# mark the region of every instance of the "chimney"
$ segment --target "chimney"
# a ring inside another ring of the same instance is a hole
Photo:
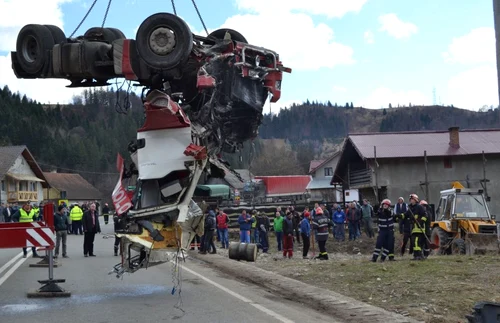
[[[450,147],[456,149],[460,148],[459,135],[459,127],[451,127],[447,130],[449,130],[450,141],[449,143]]]

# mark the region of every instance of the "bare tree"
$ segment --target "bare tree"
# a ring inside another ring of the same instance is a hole
[[[252,163],[252,174],[263,176],[282,175],[298,175],[304,173],[297,160],[296,153],[287,147],[283,146],[277,147],[273,145],[266,145],[263,149],[260,154]]]

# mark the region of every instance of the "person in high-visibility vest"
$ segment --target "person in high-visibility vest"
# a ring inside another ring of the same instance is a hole
[[[72,234],[78,235],[77,234],[83,235],[83,229],[82,225],[83,211],[79,206],[78,204],[75,204],[73,208],[71,209],[70,213],[70,217],[72,224]]]
[[[16,222],[24,223],[36,221],[36,216],[35,212],[32,208],[29,201],[24,204],[22,208],[17,211],[13,216],[13,221]],[[36,247],[32,247],[33,258],[34,257],[38,257],[37,250],[36,252]],[[23,257],[26,258],[27,256],[27,247],[23,247]]]

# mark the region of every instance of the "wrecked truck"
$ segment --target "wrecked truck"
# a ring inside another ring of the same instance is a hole
[[[280,100],[283,72],[292,72],[283,65],[277,52],[249,44],[243,35],[231,29],[217,29],[206,37],[193,34],[184,20],[170,13],[157,13],[145,19],[139,27],[135,39],[127,39],[121,31],[115,28],[91,28],[79,37],[69,38],[57,26],[32,24],[24,26],[18,35],[16,49],[11,55],[13,70],[19,79],[65,79],[71,82],[67,87],[95,87],[111,85],[110,80],[123,78],[142,87],[145,118],[143,126],[137,130],[137,138],[128,147],[132,162],[126,166],[124,158],[118,156],[117,166],[121,174],[112,196],[117,215],[115,226],[116,235],[121,238],[122,261],[112,270],[118,276],[151,266],[167,262],[188,248],[194,236],[203,234],[203,212],[192,198],[199,179],[204,171],[215,177],[224,177],[228,164],[220,158],[222,152],[233,153],[239,150],[245,141],[256,138],[263,116],[263,107],[269,96],[272,103]],[[126,190],[123,183],[133,177],[135,182],[126,184],[134,188],[133,192]]]

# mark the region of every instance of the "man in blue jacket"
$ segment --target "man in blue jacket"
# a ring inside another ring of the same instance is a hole
[[[243,210],[241,215],[240,215],[238,219],[238,223],[240,224],[240,242],[245,243],[250,243],[250,234],[251,226],[253,222],[255,219],[249,214],[247,214],[246,210]]]
[[[310,245],[310,234],[311,230],[310,223],[310,214],[307,210],[304,213],[304,218],[301,220],[300,225],[300,230],[302,238],[303,244],[303,259],[308,259],[308,257],[307,257]]]
[[[332,220],[335,226],[335,232],[334,236],[337,241],[345,241],[345,227],[344,225],[346,217],[345,213],[343,212],[341,207],[337,205],[337,209],[334,213],[332,217]]]

